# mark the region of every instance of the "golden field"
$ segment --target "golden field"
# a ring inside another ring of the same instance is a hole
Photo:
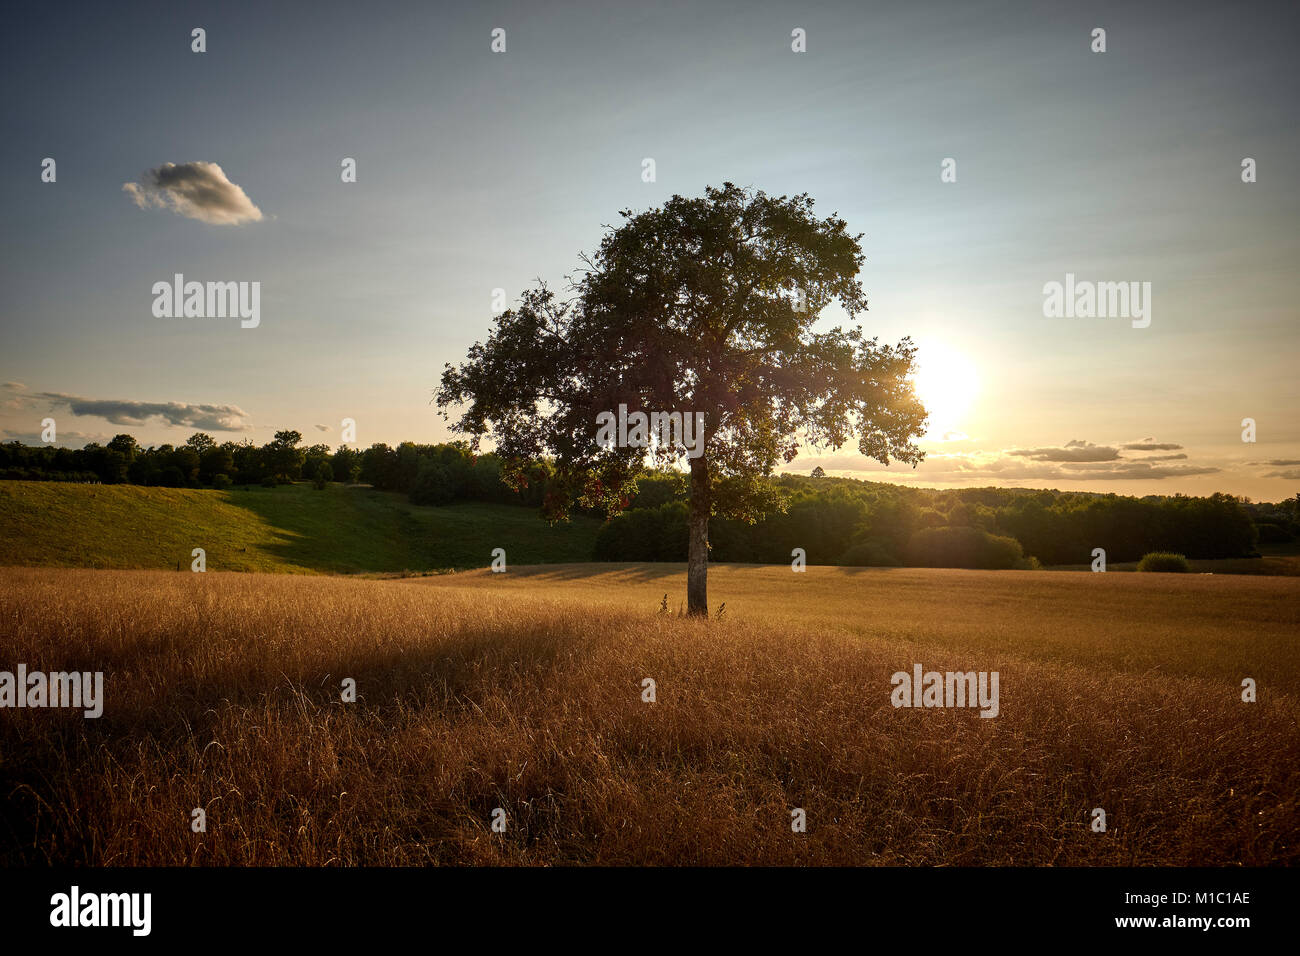
[[[263,865],[512,864],[1268,865],[1300,861],[1300,579],[1279,577],[869,569],[712,566],[709,599],[725,611],[707,622],[679,617],[685,568],[672,565],[562,565],[392,580],[225,573],[0,568],[0,670],[103,670],[106,704],[98,720],[64,710],[0,710],[0,863]],[[890,674],[918,663],[928,670],[999,670],[1000,716],[982,720],[974,710],[892,708]],[[1241,702],[1242,678],[1257,680],[1259,702]],[[1089,830],[1091,808],[1106,809],[1107,832]],[[807,811],[807,833],[791,832],[791,808]],[[359,700],[341,702],[341,680],[356,679]],[[207,832],[191,832],[191,810],[207,810]],[[644,677],[657,681],[657,702],[641,701]],[[506,833],[490,829],[496,807],[506,810]]]

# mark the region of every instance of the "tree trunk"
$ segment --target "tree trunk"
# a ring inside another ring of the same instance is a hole
[[[688,615],[708,617],[707,584],[708,552],[708,524],[711,508],[708,466],[703,455],[690,461],[690,504],[687,597]]]

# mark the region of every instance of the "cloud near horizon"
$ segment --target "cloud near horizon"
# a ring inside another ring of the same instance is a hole
[[[142,174],[142,183],[125,183],[122,187],[139,208],[168,208],[185,217],[216,225],[236,225],[263,220],[263,214],[239,186],[230,181],[220,166],[215,163],[198,161],[179,164],[165,163]]]
[[[1167,442],[1155,442],[1152,438],[1147,438],[1140,442],[1132,442],[1121,445],[1121,448],[1127,450],[1141,450],[1145,451],[1162,450],[1177,451],[1183,448],[1182,444]]]
[[[1099,445],[1083,440],[1071,440],[1064,445],[985,452],[930,454],[917,469],[886,467],[859,456],[846,455],[814,456],[801,462],[807,469],[818,465],[829,472],[866,472],[905,481],[927,484],[978,481],[1103,481],[1160,480],[1222,473],[1222,469],[1212,465],[1182,464],[1189,458],[1186,453],[1127,458],[1120,454],[1120,449],[1152,450],[1184,447],[1179,444],[1149,440],[1115,445]]]
[[[115,425],[143,426],[153,419],[159,419],[166,425],[216,431],[239,432],[251,430],[253,426],[247,420],[249,415],[236,405],[175,402],[143,402],[127,400],[97,399],[57,392],[31,392],[19,383],[5,383],[4,388],[12,394],[2,407],[31,407],[45,403],[52,409],[65,407],[75,416],[100,417]]]
[[[1071,440],[1065,446],[1028,449],[1012,449],[1006,453],[1011,456],[1025,457],[1034,461],[1071,463],[1116,461],[1120,458],[1119,449],[1109,446],[1099,446],[1086,441]]]

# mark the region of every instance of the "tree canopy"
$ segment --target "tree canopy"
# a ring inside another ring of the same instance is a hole
[[[856,438],[857,451],[878,461],[917,464],[924,456],[911,439],[922,432],[926,416],[909,379],[915,350],[909,338],[891,346],[865,337],[859,325],[818,330],[821,312],[836,302],[851,321],[868,307],[857,275],[864,260],[859,240],[836,215],[818,219],[808,194],[775,197],[728,183],[697,198],[672,197],[661,207],[638,214],[626,209],[572,283],[573,296],[562,301],[543,284],[524,293],[519,306],[500,315],[486,342],[473,345],[464,364],[446,367],[436,399],[441,410],[465,406],[452,428],[474,441],[490,436],[514,477],[539,460],[552,459],[556,480],[545,506],[551,517],[564,517],[573,503],[619,511],[644,468],[684,459],[690,470],[690,551],[688,561],[688,609],[706,615],[707,529],[710,514],[754,520],[777,503],[771,478],[779,464],[793,462],[802,446],[837,449]],[[704,454],[688,458],[681,442],[642,447],[598,442],[596,419],[622,406],[634,412],[704,413]]]

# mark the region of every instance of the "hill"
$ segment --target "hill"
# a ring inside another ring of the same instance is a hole
[[[0,481],[0,565],[142,569],[189,569],[193,548],[204,548],[208,570],[314,573],[420,572],[488,566],[494,548],[505,548],[508,564],[589,561],[599,521],[578,516],[569,524],[550,526],[529,507],[464,501],[441,507],[412,506],[402,494],[334,483],[319,492],[306,483],[267,488],[215,490],[19,481]]]

